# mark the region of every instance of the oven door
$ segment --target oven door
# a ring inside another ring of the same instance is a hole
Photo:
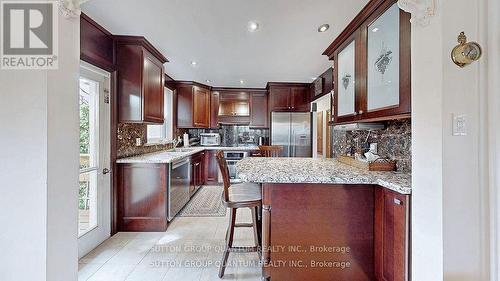
[[[168,221],[171,221],[177,214],[186,204],[190,199],[191,173],[191,165],[189,157],[188,158],[175,162],[171,164],[171,169],[169,175],[168,203]]]

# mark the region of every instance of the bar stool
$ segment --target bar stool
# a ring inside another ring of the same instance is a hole
[[[271,146],[259,146],[260,153],[262,157],[280,157],[281,154],[283,150],[283,146],[275,145]]]
[[[258,210],[262,205],[261,187],[259,184],[247,183],[230,184],[229,172],[223,151],[218,151],[216,155],[217,161],[223,178],[224,190],[222,197],[223,204],[230,209],[229,224],[226,233],[226,245],[218,275],[221,279],[224,275],[224,274],[230,252],[258,252],[260,260],[260,254],[261,237],[259,233],[258,220]],[[255,247],[234,247],[233,245],[234,231],[236,227],[253,227]],[[238,208],[250,208],[252,213],[252,223],[236,223],[236,216]]]

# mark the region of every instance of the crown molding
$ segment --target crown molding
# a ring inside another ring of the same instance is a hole
[[[423,27],[429,25],[431,18],[435,15],[436,11],[436,4],[437,0],[398,0],[398,6],[403,10],[411,14],[411,23],[413,23]]]
[[[81,10],[80,5],[89,0],[58,0],[58,5],[60,13],[66,18],[77,18],[81,15]]]

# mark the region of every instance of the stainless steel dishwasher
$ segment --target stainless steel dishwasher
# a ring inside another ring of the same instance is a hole
[[[187,157],[180,160],[175,161],[170,164],[170,169],[168,183],[168,221],[171,221],[177,214],[186,204],[190,199],[191,170],[191,166],[190,157]]]

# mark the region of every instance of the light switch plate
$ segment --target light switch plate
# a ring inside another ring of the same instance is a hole
[[[136,146],[141,146],[142,145],[142,141],[141,138],[137,138],[135,139],[136,143]]]
[[[463,114],[459,115],[453,114],[453,136],[466,136],[467,134],[467,120],[466,115]]]

